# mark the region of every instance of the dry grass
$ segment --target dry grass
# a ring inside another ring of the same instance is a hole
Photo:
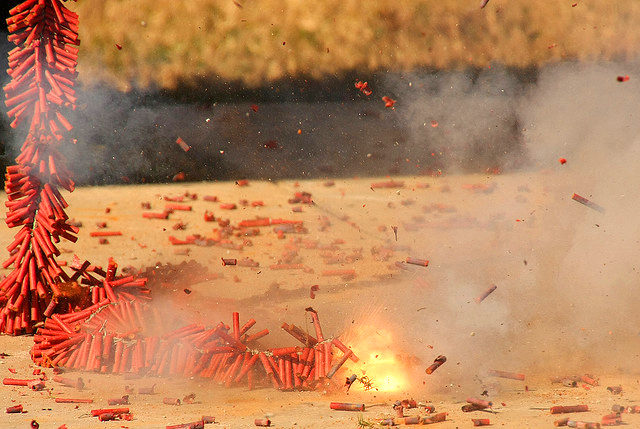
[[[237,0],[238,6],[231,0],[195,0],[181,1],[159,0],[85,0],[69,5],[80,13],[82,45],[80,71],[85,82],[106,81],[123,88],[155,86],[174,89],[179,82],[189,83],[201,79],[239,80],[250,87],[288,76],[310,76],[315,78],[347,71],[408,70],[419,67],[460,68],[468,66],[487,67],[492,61],[515,67],[534,66],[561,60],[634,60],[640,50],[640,2],[612,0],[602,1],[566,0],[491,0],[485,9],[478,8],[479,0],[326,0],[313,2],[300,0]],[[115,43],[124,47],[116,50]]]

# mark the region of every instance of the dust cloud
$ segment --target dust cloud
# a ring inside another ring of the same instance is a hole
[[[486,195],[469,197],[454,187],[452,195],[434,190],[433,201],[449,202],[475,222],[473,228],[429,229],[411,243],[416,254],[430,256],[429,273],[411,274],[410,280],[378,300],[391,310],[378,320],[383,325],[394,319],[399,348],[417,355],[423,362],[414,375],[437,385],[437,373],[426,379],[423,369],[440,353],[450,359],[439,371],[460,383],[489,383],[485,373],[491,368],[526,373],[531,377],[603,371],[628,373],[638,371],[632,367],[640,352],[636,288],[638,280],[637,254],[640,249],[640,227],[636,221],[640,202],[637,168],[640,160],[640,124],[637,117],[640,85],[632,80],[620,83],[616,76],[632,74],[638,67],[627,64],[562,64],[541,69],[536,81],[523,85],[501,72],[483,71],[474,80],[460,75],[443,79],[434,75],[405,77],[387,82],[387,89],[402,101],[396,106],[403,121],[413,132],[409,140],[411,151],[444,151],[451,156],[443,157],[442,170],[463,172],[478,152],[486,164],[496,156],[502,165],[521,166],[501,175],[443,176],[442,181],[486,184]],[[571,200],[574,192],[605,208],[604,214]],[[499,288],[479,305],[473,300],[493,283]],[[511,141],[502,134],[513,126],[520,136]],[[438,223],[438,215],[427,214],[428,222]],[[417,209],[406,216],[426,216]],[[417,277],[429,286],[418,287]],[[433,119],[439,123],[437,128],[429,126]]]

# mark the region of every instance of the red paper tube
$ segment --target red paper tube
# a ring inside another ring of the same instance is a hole
[[[271,425],[271,421],[268,419],[255,419],[254,421],[254,425],[260,427],[270,427]]]
[[[164,398],[163,399],[163,403],[167,405],[180,405],[181,403],[180,399],[176,398],[172,398],[166,397]]]
[[[230,265],[234,266],[237,265],[237,259],[227,258],[221,258],[223,267],[224,266]]]
[[[204,331],[204,326],[196,324],[191,324],[170,332],[163,335],[162,338],[166,340],[172,340],[181,337],[193,334],[199,332]]]
[[[123,232],[119,231],[93,231],[89,233],[91,237],[102,237],[117,236],[121,236]]]
[[[599,384],[598,380],[593,377],[589,375],[584,375],[580,378],[584,383],[594,386],[600,385]]]
[[[244,356],[243,354],[239,354],[234,362],[230,367],[225,375],[225,387],[230,387],[232,383],[235,378],[237,373],[241,367],[242,361],[243,363]]]
[[[466,399],[467,402],[477,407],[484,408],[489,408],[493,406],[492,402],[471,397]]]
[[[592,202],[589,200],[575,193],[574,193],[572,197],[572,199],[590,208],[599,212],[604,213],[605,209],[597,204]]]
[[[298,327],[293,324],[289,325],[283,322],[282,329],[286,331],[295,338],[299,340],[303,344],[306,346],[314,346],[318,341],[314,338]]]
[[[271,224],[271,220],[267,218],[260,218],[262,219],[247,220],[243,220],[239,222],[238,226],[241,227],[253,227],[270,226]]]
[[[28,386],[29,382],[36,381],[38,380],[33,379],[20,379],[8,378],[4,378],[3,381],[3,385],[22,386]]]
[[[129,396],[127,395],[125,395],[120,398],[116,398],[108,399],[108,405],[128,405],[129,403]]]
[[[444,412],[440,413],[439,413],[432,416],[422,417],[420,421],[421,424],[431,424],[446,421],[446,416],[447,418],[448,413]]]
[[[310,313],[314,326],[316,334],[316,339],[320,342],[324,341],[324,338],[319,320],[317,313],[314,311],[310,311]]]
[[[246,343],[250,343],[259,339],[269,334],[269,330],[265,328],[265,329],[254,334],[250,336],[247,336],[245,340],[243,341]]]
[[[297,269],[305,269],[305,265],[303,264],[273,264],[269,266],[270,269],[275,270]]]
[[[575,405],[571,406],[554,406],[550,408],[550,413],[553,414],[574,413],[575,412],[588,412],[589,410],[588,405]]]
[[[34,11],[38,11],[40,8],[36,7],[30,11],[28,10],[23,11],[13,16],[9,17],[6,21],[8,25],[17,23],[21,21],[26,21],[28,25],[29,21],[30,15],[32,15]],[[16,53],[20,51],[22,47],[18,46],[9,52],[9,57]]]
[[[240,336],[244,335],[248,330],[256,324],[256,320],[254,319],[250,319],[241,327],[239,332]]]
[[[406,259],[406,263],[409,264],[422,266],[427,267],[429,263],[429,261],[425,259],[414,258],[412,257],[407,257]]]
[[[152,212],[143,212],[142,215],[143,218],[154,219],[168,219],[169,213],[165,212],[158,213]]]
[[[427,374],[431,374],[437,369],[444,363],[446,362],[446,357],[443,355],[439,355],[429,367],[425,371]]]
[[[505,371],[495,370],[489,370],[489,375],[492,376],[517,380],[523,381],[525,378],[525,374],[509,372]]]
[[[312,348],[306,347],[303,351],[298,360],[298,362],[294,370],[294,373],[296,376],[301,378],[305,365],[307,365],[309,360],[309,357],[313,350]]]
[[[497,289],[497,286],[495,285],[491,285],[491,287],[486,290],[479,296],[475,298],[475,301],[478,303],[482,302],[485,298]]]
[[[138,388],[138,393],[140,394],[151,395],[155,393],[155,384],[149,387],[142,387]]]
[[[252,356],[248,360],[243,366],[237,377],[234,380],[236,383],[241,381],[244,376],[247,375],[252,368],[255,363],[259,358],[259,354],[256,354]]]
[[[108,409],[97,409],[91,410],[91,415],[94,417],[98,416],[102,414],[108,414],[106,413],[117,415],[127,414],[130,413],[130,412],[129,408],[112,408]]]
[[[76,379],[58,376],[54,376],[53,379],[54,382],[60,383],[66,386],[77,388],[77,389],[82,390],[85,386],[85,385],[82,378],[80,376]]]
[[[17,405],[9,407],[6,408],[6,413],[22,413],[23,411],[23,406],[20,404]]]
[[[612,426],[621,425],[622,423],[622,418],[619,414],[615,413],[611,413],[613,414],[609,414],[602,417],[601,422],[602,426]]]
[[[285,385],[285,389],[288,390],[292,390],[293,388],[292,362],[290,356],[286,356],[281,359],[284,361],[284,369]]]
[[[204,429],[205,425],[205,421],[195,421],[197,422],[193,422],[175,425],[170,425],[166,426],[166,429]]]
[[[331,344],[330,342],[328,343],[324,343],[323,346],[323,350],[320,351],[324,353],[324,369],[323,373],[325,376],[329,372],[331,368],[332,358]]]
[[[365,404],[361,403],[349,403],[335,402],[331,402],[330,404],[330,408],[334,410],[351,411],[359,411],[364,412],[365,410]]]
[[[300,347],[286,347],[284,348],[275,348],[270,350],[271,354],[274,356],[282,356],[289,355],[292,353],[296,353],[300,351]]]
[[[349,352],[345,353],[340,360],[333,365],[327,373],[326,377],[330,379],[335,375],[335,374],[350,357],[352,353],[349,349]]]
[[[247,348],[247,346],[239,341],[237,341],[231,336],[222,331],[221,331],[217,334],[230,345],[241,351],[245,351]]]
[[[99,302],[78,312],[64,314],[59,317],[67,323],[67,324],[75,322],[88,317],[93,313],[102,307],[108,305],[111,301],[108,299],[104,299]]]
[[[177,204],[165,204],[165,211],[169,210],[188,211],[192,211],[192,207],[191,205]]]
[[[59,398],[55,398],[55,402],[58,403],[86,403],[88,404],[93,403],[93,399],[79,399],[67,398],[63,398],[57,397]]]
[[[9,10],[9,14],[11,15],[15,15],[19,13],[27,10],[31,8],[35,5],[38,0],[27,0],[22,3]]]
[[[356,271],[353,269],[338,269],[336,270],[326,270],[322,271],[322,276],[335,276],[352,277],[356,275]]]
[[[379,188],[400,188],[404,186],[404,182],[400,181],[395,181],[391,180],[391,181],[382,182],[378,182],[372,183],[370,187],[374,189]]]

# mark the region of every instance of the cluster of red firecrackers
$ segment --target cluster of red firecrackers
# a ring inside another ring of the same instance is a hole
[[[0,331],[11,334],[30,333],[36,324],[43,322],[48,308],[52,311],[62,299],[59,285],[72,280],[55,260],[60,253],[56,245],[63,239],[75,242],[78,229],[67,222],[65,211],[67,204],[58,189],[63,188],[70,192],[75,187],[59,149],[61,145],[71,141],[68,134],[73,128],[63,112],[75,109],[76,98],[74,88],[79,40],[78,39],[78,16],[64,7],[60,0],[28,0],[10,10],[11,17],[7,19],[10,42],[16,45],[8,54],[10,82],[4,87],[11,128],[16,128],[23,124],[28,126],[26,137],[15,165],[7,167],[5,185],[8,200],[6,222],[10,228],[20,228],[13,241],[7,248],[11,255],[3,264],[3,268],[13,267],[13,271],[0,282]]]
[[[56,245],[62,238],[74,242],[79,229],[70,223],[64,210],[68,205],[57,188],[72,192],[74,185],[59,150],[61,144],[70,140],[67,134],[73,128],[61,111],[75,108],[74,83],[78,49],[78,19],[76,14],[67,10],[59,0],[28,0],[10,10],[9,40],[17,46],[9,54],[9,74],[13,80],[4,88],[12,127],[17,127],[26,120],[30,121],[28,134],[14,166],[8,167],[6,176],[7,206],[7,226],[21,228],[8,248],[10,256],[3,264],[4,269],[13,266],[13,271],[0,282],[0,332],[15,334],[36,332],[31,357],[38,365],[117,374],[178,375],[211,378],[228,386],[246,381],[250,388],[257,381],[271,382],[275,388],[287,390],[313,388],[319,381],[331,378],[349,358],[357,362],[357,357],[337,338],[324,339],[316,312],[309,308],[316,332],[315,338],[296,326],[284,324],[283,328],[302,343],[302,347],[259,349],[256,341],[270,333],[267,329],[251,335],[246,332],[257,322],[252,319],[240,328],[238,312],[233,314],[233,329],[222,323],[208,329],[201,325],[190,325],[164,333],[156,333],[163,320],[148,303],[150,290],[146,288],[147,279],[125,274],[117,277],[117,264],[110,258],[106,271],[76,257],[70,266],[73,274],[67,274],[55,259],[61,254]],[[334,346],[343,352],[340,360],[333,362]],[[180,138],[176,141],[185,151],[189,146]],[[261,367],[266,377],[254,379]]]
[[[257,341],[270,333],[267,329],[251,334],[247,333],[257,323],[253,318],[240,327],[238,312],[233,314],[232,328],[221,323],[211,329],[197,323],[157,335],[148,334],[163,323],[161,317],[140,298],[118,288],[127,287],[128,276],[111,281],[112,291],[108,295],[116,295],[115,301],[107,296],[84,310],[59,315],[54,313],[34,337],[35,343],[31,351],[32,360],[40,365],[106,373],[121,374],[125,373],[209,378],[228,387],[245,383],[251,389],[257,383],[271,383],[276,389],[289,390],[312,389],[323,380],[331,378],[348,359],[359,360],[338,338],[324,339],[318,317],[313,309],[309,309],[316,331],[315,338],[294,325],[283,324],[282,328],[301,342],[303,346],[260,349]],[[334,359],[334,346],[343,353],[340,359]]]

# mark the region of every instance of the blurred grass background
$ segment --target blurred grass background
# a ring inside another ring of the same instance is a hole
[[[361,73],[390,70],[483,68],[495,63],[515,68],[539,67],[547,63],[571,60],[635,61],[640,51],[640,1],[597,0],[491,0],[484,9],[479,9],[480,0],[327,0],[312,2],[301,0],[193,0],[177,2],[172,0],[84,0],[68,5],[80,14],[81,40],[80,79],[89,84],[105,82],[120,89],[197,87],[203,82],[235,82],[248,88],[285,78],[321,79],[354,71]]]

